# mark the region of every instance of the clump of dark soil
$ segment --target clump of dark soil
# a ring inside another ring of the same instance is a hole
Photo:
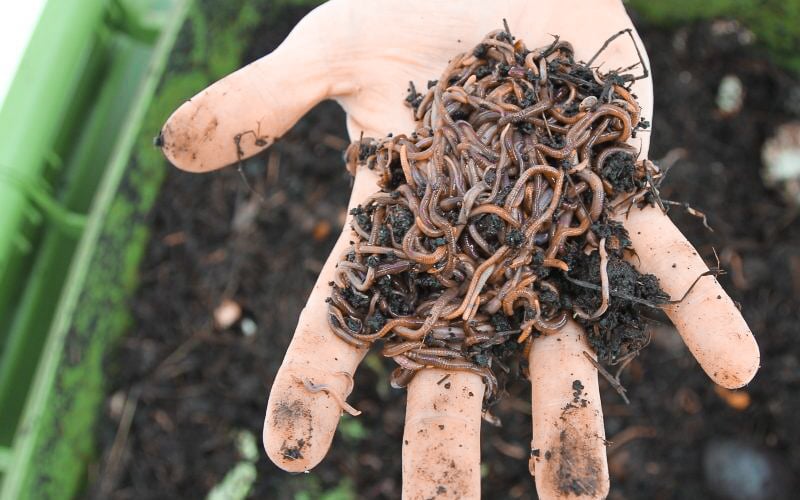
[[[234,169],[198,176],[171,169],[152,214],[152,235],[141,270],[142,283],[132,303],[132,327],[109,363],[108,411],[98,430],[99,460],[89,479],[91,490],[111,468],[116,472],[103,499],[202,498],[239,461],[234,434],[244,428],[257,434],[262,425],[268,392],[309,292],[344,220],[350,181],[341,168],[341,150],[347,143],[343,111],[333,103],[319,105],[265,154],[243,166],[250,184],[268,200],[264,210]],[[759,172],[761,145],[779,123],[800,119],[798,79],[773,65],[728,22],[705,23],[668,30],[636,22],[653,66],[656,106],[650,156],[666,164],[679,158],[661,187],[663,197],[679,197],[709,214],[710,233],[692,216],[675,209],[669,214],[711,265],[715,249],[728,273],[718,278],[741,307],[760,344],[763,365],[736,409],[708,379],[669,326],[650,325],[653,340],[622,376],[632,403],[625,406],[615,391],[601,380],[612,489],[610,499],[660,498],[711,498],[718,492],[717,480],[705,481],[704,456],[719,440],[736,441],[738,455],[755,448],[775,458],[767,463],[780,475],[800,477],[800,430],[800,343],[796,342],[800,311],[800,224],[775,192],[764,187]],[[399,499],[405,397],[402,391],[389,389],[385,380],[394,363],[370,352],[359,370],[349,401],[364,412],[357,422],[344,418],[327,458],[309,474],[294,476],[281,472],[260,449],[252,498],[301,499],[337,492],[340,498]],[[503,427],[483,426],[482,435],[483,492],[499,498],[535,498],[534,485],[526,466],[531,438],[529,383],[513,379],[493,412],[503,420]],[[250,61],[274,49],[305,13],[304,9],[285,9],[255,31],[264,37],[253,41],[246,55]],[[739,77],[748,91],[737,115],[724,117],[717,113],[715,100],[720,79],[731,73]],[[225,297],[237,301],[244,309],[243,321],[224,329],[213,326],[211,313]],[[118,398],[139,396],[128,428],[115,408]],[[242,322],[256,324],[256,335],[245,336]],[[112,464],[107,458],[117,442],[121,458]],[[773,494],[790,498],[791,485]],[[234,229],[233,219],[251,221]]]

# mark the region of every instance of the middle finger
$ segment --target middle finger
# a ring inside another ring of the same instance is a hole
[[[529,358],[532,393],[533,438],[531,448],[530,471],[535,477],[537,491],[541,499],[566,498],[606,498],[609,488],[605,435],[596,368],[586,357],[585,351],[595,358],[581,327],[575,321],[569,321],[559,332],[535,339]]]

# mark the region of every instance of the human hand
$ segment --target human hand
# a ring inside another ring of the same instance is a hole
[[[162,130],[164,154],[178,167],[195,172],[211,171],[258,153],[287,131],[313,105],[326,98],[334,98],[345,108],[350,138],[414,130],[411,111],[403,104],[409,80],[420,85],[438,76],[451,57],[472,47],[506,18],[514,34],[532,48],[550,43],[549,32],[573,43],[577,59],[588,60],[611,34],[632,26],[620,2],[596,1],[588,8],[577,2],[456,2],[386,1],[363,3],[333,0],[308,15],[277,50],[206,89],[176,111]],[[581,491],[584,497],[602,497],[608,492],[608,474],[596,368],[582,353],[590,350],[582,330],[572,321],[557,334],[536,339],[530,354],[533,414],[533,444],[540,454],[530,461],[541,498],[562,498]],[[351,237],[347,228],[340,237],[311,294],[270,395],[263,438],[268,455],[279,467],[296,472],[308,470],[320,462],[330,445],[342,409],[337,397],[345,398],[352,388],[352,375],[365,353],[342,342],[328,330],[325,303],[337,260]],[[418,373],[409,386],[403,453],[403,495],[409,498],[445,497],[464,498],[480,496],[479,438],[483,382],[476,374],[451,372],[449,389],[437,383],[447,372],[430,368]],[[665,309],[696,358],[715,382],[731,389],[749,382],[759,365],[758,347],[735,306],[713,278],[704,278],[683,301]],[[638,252],[637,269],[660,276],[664,291],[678,298],[707,267],[667,217],[656,209],[635,210],[623,221]],[[639,59],[632,44],[619,39],[596,62],[607,68],[628,66]],[[350,204],[351,208],[377,190],[375,173],[361,168],[357,173]],[[638,80],[632,88],[650,121],[653,99],[650,79]],[[576,408],[572,405],[574,380],[581,380],[587,406]],[[649,133],[631,142],[647,156]],[[306,382],[327,385],[326,390],[309,391]]]

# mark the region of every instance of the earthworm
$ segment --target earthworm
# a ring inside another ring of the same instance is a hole
[[[437,247],[436,250],[429,254],[412,248],[415,242],[419,243],[419,229],[412,228],[406,235],[403,241],[403,250],[410,259],[418,263],[431,265],[441,260],[444,256],[447,250],[446,247],[442,246]]]
[[[430,184],[426,186],[425,192],[419,204],[419,211],[416,213],[417,217],[417,223],[416,225],[422,233],[426,236],[435,238],[443,235],[443,231],[438,227],[431,218],[430,209],[431,201],[435,194],[435,190],[439,190],[439,186],[435,189]]]
[[[424,343],[420,341],[404,341],[394,344],[386,344],[382,351],[382,355],[386,357],[394,357],[403,354],[408,351],[412,349],[418,348],[424,346]]]
[[[335,307],[330,307],[327,317],[329,326],[336,336],[345,342],[357,348],[364,348],[369,347],[369,344],[365,341],[355,338],[351,333],[347,332],[341,327],[341,323],[338,319],[335,314],[331,314],[330,310],[335,310]]]
[[[470,212],[479,195],[489,189],[484,181],[480,180],[475,184],[465,193],[457,222],[460,225],[466,224]]]
[[[359,282],[359,279],[352,270],[346,270],[345,274],[348,278],[351,286],[355,287],[358,291],[364,292],[370,289],[374,281],[375,275],[375,268],[369,268],[363,281]]]
[[[614,85],[613,88],[614,92],[620,95],[624,101],[628,104],[628,110],[631,115],[630,120],[633,126],[636,126],[639,122],[641,108],[627,89],[619,85]]]
[[[565,311],[561,311],[556,317],[550,320],[545,320],[538,317],[533,319],[535,328],[543,333],[554,333],[565,325],[567,321],[567,314]]]
[[[456,197],[460,197],[464,195],[467,190],[465,182],[463,169],[456,165],[454,160],[449,155],[444,158],[448,168],[448,172],[451,179],[451,196]]]
[[[444,340],[451,340],[462,339],[466,336],[463,328],[452,326],[446,326],[444,327],[437,327],[432,329],[431,332],[432,337],[437,339]]]
[[[471,362],[463,358],[459,359],[454,359],[444,358],[436,354],[424,354],[413,351],[406,352],[406,357],[423,365],[436,368],[441,368],[455,370],[460,370],[473,371],[475,367]]]
[[[461,313],[464,320],[470,320],[474,314],[474,310],[479,302],[479,296],[480,292],[490,277],[495,268],[495,265],[491,265],[485,269],[482,273],[477,276],[477,281],[473,280],[470,286],[472,290],[471,294],[468,293],[464,300],[461,307],[456,310],[456,316]],[[451,319],[449,315],[447,319]],[[473,284],[476,287],[472,288]]]
[[[509,213],[508,209],[494,205],[485,204],[477,207],[472,210],[469,215],[470,218],[482,214],[492,214],[496,215],[515,227],[519,227],[519,222]]]
[[[521,298],[527,301],[530,306],[534,308],[534,303],[538,309],[539,299],[535,292],[527,288],[517,287],[517,288],[509,292],[502,301],[503,309],[506,315],[509,316],[513,315],[514,302]]]
[[[522,272],[522,268],[517,268],[513,278],[505,282],[496,295],[484,306],[484,310],[489,313],[492,314],[496,313],[501,307],[503,298],[507,295],[510,290],[517,287],[520,282],[520,277]]]
[[[488,259],[481,264],[476,270],[470,283],[468,290],[460,307],[453,313],[445,317],[445,319],[452,319],[463,313],[467,306],[471,304],[477,294],[483,286],[491,273],[494,269],[497,261],[504,256],[508,248],[504,246],[497,251]]]
[[[342,292],[338,289],[333,289],[330,299],[330,302],[339,308],[344,310],[345,313],[351,316],[357,317],[360,313],[344,298]]]
[[[545,165],[533,165],[522,173],[517,180],[512,189],[507,196],[505,205],[505,209],[508,210],[512,207],[518,206],[522,199],[519,195],[521,194],[531,176],[535,175],[544,174],[549,177],[554,181],[559,177],[559,172],[555,168]]]
[[[415,361],[413,361],[406,356],[402,354],[397,354],[391,357],[401,368],[408,370],[418,370],[425,367],[424,365]]]
[[[357,242],[351,249],[356,254],[373,254],[390,256],[401,259],[408,259],[408,256],[401,250],[396,248],[371,245],[365,245]]]
[[[376,340],[385,336],[394,329],[401,326],[406,327],[419,327],[424,323],[424,319],[414,318],[395,318],[388,321],[377,331],[371,334],[362,334],[353,337],[357,340],[369,342]]]
[[[492,251],[489,245],[480,233],[474,223],[470,223],[468,227],[469,236],[471,237],[473,242],[477,244],[482,250],[488,254],[492,254]]]
[[[573,124],[577,122],[586,115],[586,111],[582,111],[575,114],[576,115],[568,116],[562,114],[554,107],[549,110],[549,114],[556,119],[562,123],[569,124]]]
[[[601,282],[601,304],[593,314],[588,314],[582,310],[579,306],[574,306],[574,309],[576,316],[589,320],[598,318],[604,314],[608,308],[609,302],[609,293],[610,295],[608,272],[607,273],[608,258],[607,251],[605,247],[606,238],[601,238],[598,248],[600,257],[600,267],[599,271]]]
[[[334,281],[340,288],[345,288],[349,282],[346,278],[348,278],[347,272],[355,272],[366,273],[367,269],[368,269],[366,265],[356,262],[342,261],[337,264]]]
[[[547,110],[549,110],[552,105],[550,101],[541,101],[535,105],[515,113],[502,116],[498,121],[498,126],[504,126],[510,123],[517,123],[526,120]]]
[[[577,172],[577,176],[587,182],[590,186],[592,190],[592,200],[591,207],[589,211],[589,216],[592,222],[597,221],[601,214],[604,207],[605,195],[601,178],[589,169],[583,169]]]
[[[402,273],[407,271],[411,268],[412,264],[409,260],[402,260],[395,262],[381,265],[377,267],[374,274],[374,278],[379,278],[383,276]]]
[[[351,222],[351,226],[353,229],[361,238],[365,240],[369,240],[369,235],[361,226],[356,217],[354,217]]]
[[[422,347],[413,350],[413,353],[428,356],[435,356],[445,358],[461,358],[462,356],[461,352],[455,351],[451,349],[445,348],[437,348]]]
[[[405,388],[410,382],[418,369],[407,369],[402,367],[398,367],[391,373],[390,378],[390,384],[393,388],[400,389]]]
[[[477,367],[469,361],[453,360],[442,359],[438,357],[419,354],[410,352],[408,356],[412,360],[429,367],[452,370],[472,372],[482,376],[487,386],[487,392],[490,392],[490,397],[496,390],[496,380],[493,374],[484,368]]]
[[[412,171],[408,156],[408,148],[406,144],[403,144],[400,149],[400,156],[402,168],[404,173],[407,184],[413,188],[417,186],[416,185]]]
[[[478,254],[478,250],[473,239],[469,235],[465,234],[461,238],[461,246],[463,250],[465,255],[472,259],[476,261],[481,258]]]
[[[513,141],[513,133],[508,133],[512,124],[507,124],[503,129],[500,136],[501,156],[504,154],[508,155],[512,163],[516,165],[523,166],[524,161],[515,148]]]
[[[442,314],[443,310],[456,295],[459,290],[451,288],[437,298],[426,319],[419,329],[409,332],[409,334],[404,336],[406,339],[415,340],[423,338],[432,328]]]
[[[581,149],[580,153],[581,163],[590,161],[593,149],[596,145],[606,141],[600,139],[603,135],[603,131],[607,129],[608,126],[611,122],[611,118],[605,118],[600,124],[600,126],[595,129]],[[609,139],[613,139],[613,137],[609,137]]]
[[[530,320],[521,324],[521,333],[517,340],[517,343],[524,343],[530,336],[532,332],[533,328],[533,320]]]
[[[436,208],[439,204],[439,201],[445,190],[445,187],[440,185],[435,187],[433,191],[428,206],[426,208],[429,214],[429,218],[439,230],[444,231],[444,228],[451,226],[450,222],[442,216]]]
[[[636,151],[632,147],[625,145],[620,146],[614,146],[605,148],[597,157],[595,161],[595,167],[597,172],[602,172],[604,164],[607,159],[611,154],[620,153],[624,153],[635,157]]]
[[[306,390],[312,393],[324,392],[333,398],[341,408],[352,416],[358,416],[362,413],[350,405],[345,400],[338,392],[326,384],[313,384],[310,380],[306,379],[302,381],[302,382]]]
[[[575,211],[580,222],[578,227],[560,227],[557,229],[546,254],[547,258],[554,258],[558,252],[562,244],[566,238],[581,235],[589,228],[590,220],[588,216],[582,208],[580,208]]]
[[[380,293],[374,293],[370,301],[369,308],[367,313],[367,317],[372,317],[374,314],[376,307],[376,306],[380,301],[382,297],[381,297]]]

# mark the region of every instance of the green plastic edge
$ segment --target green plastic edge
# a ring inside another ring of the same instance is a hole
[[[88,58],[97,26],[100,24],[107,0],[49,0],[45,6],[18,68],[14,79],[0,110],[0,212],[2,219],[0,226],[0,281],[4,285],[0,289],[0,316],[3,312],[4,296],[12,289],[9,284],[19,278],[19,269],[10,269],[9,265],[27,252],[32,244],[29,236],[31,220],[36,218],[36,213],[26,196],[11,179],[36,183],[45,168],[50,146],[59,132]]]
[[[22,389],[30,387],[61,293],[64,288],[69,267],[83,232],[69,233],[59,220],[48,217],[42,231],[42,238],[33,255],[35,262],[29,271],[4,345],[0,350],[0,406],[4,407],[0,415],[0,444],[9,444],[14,435],[29,392]],[[149,46],[134,40],[124,33],[116,33],[110,37],[106,51],[114,54],[103,82],[98,89],[91,107],[81,120],[82,128],[76,132],[74,146],[68,156],[58,180],[60,187],[58,206],[52,208],[60,215],[71,209],[85,221],[95,194],[100,184],[118,137],[131,110],[130,105],[137,93],[153,55],[155,42]]]
[[[148,109],[128,165],[100,232],[96,248],[88,264],[92,268],[83,282],[70,282],[70,286],[81,287],[70,326],[61,344],[63,352],[60,357],[49,358],[58,362],[53,384],[43,386],[52,393],[45,410],[30,429],[27,420],[21,433],[38,435],[28,463],[32,470],[24,473],[23,484],[16,490],[24,492],[23,498],[70,498],[76,491],[74,480],[64,487],[64,477],[73,478],[86,470],[85,462],[95,460],[93,427],[106,389],[102,364],[122,331],[129,326],[128,300],[138,280],[137,269],[149,236],[147,217],[166,171],[163,156],[152,144],[152,137],[172,110],[188,97],[241,65],[241,56],[251,33],[265,13],[296,5],[314,5],[321,2],[314,0],[237,0],[230,2],[187,2],[191,16],[180,33],[175,50],[170,56],[168,68]],[[86,420],[84,425],[74,425],[80,417]],[[36,391],[40,386],[41,373],[35,382]],[[146,37],[133,37],[146,42]]]
[[[154,50],[152,61],[115,148],[96,198],[83,236],[77,249],[57,311],[52,324],[21,424],[10,455],[10,467],[2,483],[1,499],[6,500],[29,498],[71,498],[79,486],[80,476],[53,469],[53,465],[80,467],[90,458],[91,438],[83,433],[91,433],[102,393],[98,390],[92,398],[98,400],[79,403],[72,401],[60,406],[56,383],[56,374],[67,366],[81,363],[81,359],[71,359],[70,352],[63,351],[80,294],[92,291],[83,289],[93,257],[98,250],[97,242],[107,220],[121,221],[120,217],[114,217],[113,202],[135,141],[172,47],[185,17],[190,0],[176,0],[174,10]],[[64,428],[63,422],[70,418],[59,410],[76,411],[88,419],[84,428],[72,431],[75,439],[82,439],[86,444],[78,450],[73,450],[74,457],[61,457],[60,464],[49,464],[53,459],[47,446],[55,445],[53,441],[70,438],[59,434]],[[135,267],[142,245],[129,245],[133,254],[114,256],[134,264],[122,268]],[[140,228],[137,234],[129,235],[130,239],[143,243],[147,238]],[[105,343],[93,346],[98,352],[81,354],[92,356],[102,356]],[[81,387],[72,387],[73,394],[67,394],[66,399],[80,398]],[[70,376],[67,370],[58,382],[70,384],[64,378]],[[87,393],[92,393],[91,388],[86,388]],[[74,461],[82,464],[70,464]]]

